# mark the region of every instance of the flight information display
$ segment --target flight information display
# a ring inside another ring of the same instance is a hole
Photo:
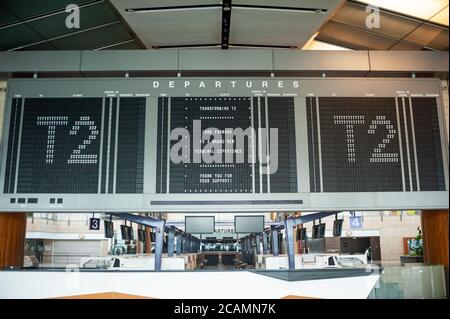
[[[265,212],[443,209],[448,207],[448,146],[445,125],[445,112],[441,98],[441,85],[438,79],[340,78],[234,78],[190,77],[170,78],[12,79],[8,83],[0,148],[0,211],[19,212],[206,212]]]
[[[309,132],[310,169],[311,192],[385,192],[431,190],[445,190],[445,179],[442,164],[442,151],[439,138],[437,139],[439,126],[435,98],[415,98],[365,97],[321,97],[317,98],[307,98],[307,107]]]
[[[159,108],[157,190],[160,193],[284,193],[297,192],[296,157],[294,111],[293,98],[272,98],[264,99],[245,97],[190,97],[159,98]],[[275,146],[277,155],[273,154],[272,161],[266,159]],[[168,145],[169,130],[172,134]],[[263,131],[269,126],[272,131]],[[270,132],[275,135],[270,138]]]
[[[119,102],[119,98],[29,98],[27,99],[14,99],[8,145],[8,155],[5,176],[4,193],[142,193],[143,179],[144,119],[145,99],[125,98]]]

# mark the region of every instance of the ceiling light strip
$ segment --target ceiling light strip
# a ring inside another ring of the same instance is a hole
[[[235,8],[253,10],[257,10],[278,11],[297,12],[312,13],[327,13],[328,9],[320,8],[313,8],[291,7],[275,6],[253,5],[240,4],[238,5],[233,5],[233,8]]]
[[[195,44],[177,45],[172,45],[156,46],[152,46],[152,49],[167,49],[186,48],[200,48],[215,47],[219,47],[222,45],[218,43],[216,44]]]
[[[250,44],[229,44],[229,47],[237,47],[256,48],[265,48],[284,49],[297,49],[297,47],[296,46],[282,45],[268,45]]]
[[[121,45],[133,42],[135,42],[135,39],[131,39],[131,40],[122,41],[122,42],[115,43],[108,45],[100,47],[94,49],[90,49],[94,51],[102,50],[110,48]]]
[[[125,12],[130,13],[143,13],[167,11],[193,10],[217,8],[217,9],[221,8],[221,5],[213,4],[207,4],[205,5],[196,5],[174,6],[157,7],[135,8],[128,8],[124,9]]]

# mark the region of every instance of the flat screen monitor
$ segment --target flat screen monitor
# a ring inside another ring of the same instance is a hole
[[[213,216],[186,216],[185,219],[185,232],[191,234],[209,234],[214,232],[215,230],[215,217]]]
[[[128,227],[124,225],[122,225],[120,226],[121,230],[121,236],[123,240],[130,240],[128,232]]]
[[[322,223],[313,226],[313,239],[325,238],[325,228],[326,227],[324,223]]]
[[[264,221],[265,223],[264,215],[257,215],[255,216],[235,216],[234,224],[235,226],[235,232],[238,233],[260,233],[264,232]]]
[[[333,228],[333,236],[341,236],[342,233],[343,219],[337,219],[334,221]]]
[[[146,240],[146,231],[143,229],[138,229],[138,240],[142,242],[145,242]]]
[[[105,220],[104,222],[105,230],[105,237],[108,238],[113,238],[114,236],[114,231],[113,222]]]
[[[307,228],[301,228],[297,230],[297,240],[306,240],[307,238]]]
[[[128,230],[128,239],[130,240],[134,240],[134,234],[133,227],[131,226],[127,226]]]

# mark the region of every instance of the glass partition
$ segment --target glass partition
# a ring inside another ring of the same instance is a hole
[[[385,267],[381,275],[379,280],[369,295],[369,299],[433,299],[446,298],[446,294],[444,268],[442,265],[432,265],[414,264],[404,266],[392,267]]]

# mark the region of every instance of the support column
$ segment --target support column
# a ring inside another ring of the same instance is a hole
[[[138,240],[136,242],[136,254],[141,254],[143,251],[143,247],[142,243],[139,239],[139,234],[138,236]],[[140,224],[138,227],[138,233],[141,228]]]
[[[176,253],[178,256],[182,254],[182,236],[180,232],[178,235],[177,233],[176,240]]]
[[[146,234],[145,251],[146,254],[151,254],[151,228],[149,227],[145,227]]]
[[[169,230],[168,233],[168,257],[173,257],[175,248],[175,230]]]
[[[26,231],[27,213],[0,213],[0,268],[11,267],[22,267],[23,265]]]
[[[263,252],[265,255],[269,254],[268,244],[268,240],[267,235],[264,231],[262,235],[263,247]]]
[[[424,250],[424,263],[440,264],[443,265],[448,269],[449,265],[449,229],[448,225],[449,219],[449,210],[425,210],[421,212],[421,219]]]
[[[162,224],[161,226],[155,227],[155,268],[156,272],[161,270],[162,261],[163,245],[164,229],[164,225]]]
[[[260,234],[256,234],[255,237],[256,235],[255,239],[256,237],[256,253],[257,255],[261,254],[261,250],[260,247],[261,243]]]
[[[295,258],[294,237],[294,221],[291,219],[286,219],[285,222],[285,230],[286,248],[288,259],[289,269],[291,270],[295,269]]]
[[[272,226],[271,230],[272,234],[272,243],[271,247],[272,253],[273,256],[277,256],[279,255],[278,238],[278,230],[276,229]]]

